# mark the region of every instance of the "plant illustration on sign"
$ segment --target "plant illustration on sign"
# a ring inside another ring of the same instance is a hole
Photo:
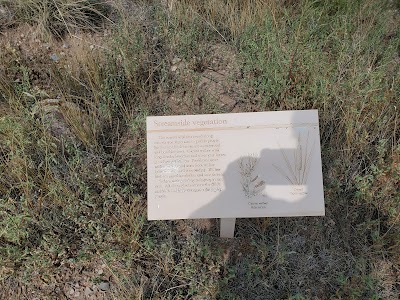
[[[280,151],[283,158],[285,162],[285,167],[283,168],[273,164],[274,168],[292,185],[306,185],[310,169],[311,162],[314,149],[315,141],[310,146],[310,133],[308,130],[306,140],[301,133],[298,133],[297,142],[297,148],[293,152],[293,159],[279,144]]]
[[[241,182],[242,188],[244,193],[247,198],[251,198],[255,196],[261,195],[266,196],[262,194],[262,193],[266,185],[266,183],[259,175],[255,174],[255,169],[260,159],[254,154],[250,154],[249,156],[243,157],[238,161],[241,178]]]

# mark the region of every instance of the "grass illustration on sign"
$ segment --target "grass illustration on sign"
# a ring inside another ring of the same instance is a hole
[[[248,199],[256,196],[261,195],[266,196],[262,194],[262,193],[266,185],[266,183],[261,177],[254,172],[256,167],[259,162],[259,157],[255,154],[251,154],[240,159],[238,163],[241,177],[241,183],[243,191],[245,195]]]
[[[290,155],[284,150],[278,142],[279,148],[281,149],[280,152],[285,162],[285,168],[282,168],[274,164],[273,165],[276,170],[292,185],[306,185],[310,169],[313,151],[314,152],[315,140],[310,147],[310,131],[307,131],[307,136],[304,142],[304,136],[299,131],[297,139],[297,147],[293,153],[293,159],[290,159]]]

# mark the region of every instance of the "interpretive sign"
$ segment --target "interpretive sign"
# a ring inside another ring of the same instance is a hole
[[[229,219],[249,217],[316,216],[324,215],[324,201],[318,118],[318,110],[305,110],[303,111],[287,111],[202,115],[156,116],[147,117],[148,212],[148,219],[224,218]]]

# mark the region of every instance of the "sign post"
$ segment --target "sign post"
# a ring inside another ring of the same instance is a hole
[[[234,237],[235,225],[236,218],[221,218],[220,221],[220,237],[223,238],[232,238]]]
[[[149,220],[212,218],[220,218],[220,237],[234,237],[235,218],[302,216],[320,216],[325,215],[318,117],[318,110],[305,110],[303,111],[288,111],[224,114],[200,115],[156,116],[147,117],[148,216]]]

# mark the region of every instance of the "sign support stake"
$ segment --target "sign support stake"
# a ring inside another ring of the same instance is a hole
[[[235,225],[236,218],[221,218],[220,221],[220,237],[223,238],[232,238],[234,237]]]

